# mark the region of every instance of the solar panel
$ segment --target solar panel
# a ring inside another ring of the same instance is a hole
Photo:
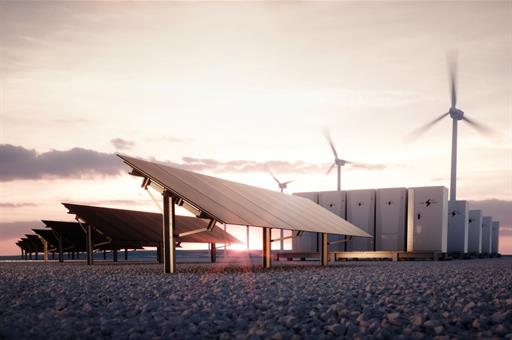
[[[53,230],[45,229],[33,229],[33,231],[45,240],[47,241],[51,248],[58,248],[58,244],[59,244],[58,240],[56,236],[52,231]]]
[[[156,246],[162,242],[162,214],[148,212],[81,205],[66,203],[62,203],[71,213],[77,215],[80,219],[100,230],[106,235],[112,238],[112,244],[120,243],[125,244],[132,242],[140,244],[144,246]],[[206,229],[208,225],[209,221],[195,217],[181,216],[177,215],[175,218],[176,223],[175,236],[177,241],[186,243],[190,242],[197,243],[241,243],[241,241],[231,235],[218,227],[214,227],[212,231],[207,231],[181,236],[179,234],[201,229]]]
[[[371,237],[369,234],[311,201],[301,197],[281,193],[180,169],[123,155],[118,155],[128,165],[134,169],[134,174],[148,178],[199,210],[205,215],[221,223],[248,226],[252,226],[348,235],[363,237]]]
[[[86,251],[86,237],[85,233],[80,224],[76,222],[58,221],[53,221],[43,220],[42,222],[48,227],[53,230],[63,238],[63,248],[67,251]],[[93,243],[96,244],[104,243],[109,240],[103,236],[96,231],[92,234]],[[111,248],[105,247],[106,250]]]

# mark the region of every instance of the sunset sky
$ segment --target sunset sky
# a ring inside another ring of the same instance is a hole
[[[446,118],[413,143],[405,138],[412,130],[447,111],[450,104],[446,56],[449,51],[458,51],[459,71],[458,105],[467,115],[495,130],[493,137],[485,137],[467,125],[459,124],[458,199],[472,200],[471,208],[482,207],[502,222],[500,252],[512,254],[512,2],[188,2],[47,2],[0,2],[0,255],[20,253],[14,242],[42,219],[71,219],[59,202],[68,202],[157,211],[155,205],[140,186],[140,179],[131,177],[114,152],[167,162],[191,170],[276,190],[276,184],[264,168],[268,165],[282,181],[295,179],[287,192],[336,189],[336,175],[324,175],[334,157],[321,132],[328,126],[342,158],[368,164],[369,168],[343,167],[342,189],[439,185],[449,186],[451,120]]]

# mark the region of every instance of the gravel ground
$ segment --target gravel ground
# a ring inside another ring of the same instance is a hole
[[[249,264],[180,264],[176,275],[163,274],[158,264],[105,264],[88,267],[82,264],[34,263],[0,263],[0,338],[14,339],[27,338],[63,339],[70,338],[251,338],[293,339],[306,338],[435,338],[439,339],[512,338],[512,258],[438,262],[343,262],[322,269],[315,263],[276,264],[269,272]]]

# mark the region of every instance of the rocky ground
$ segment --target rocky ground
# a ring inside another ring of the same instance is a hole
[[[34,263],[0,263],[0,339],[44,338],[49,339],[84,338],[210,338],[271,339],[367,338],[435,338],[440,339],[505,338],[512,339],[512,258],[435,262],[343,262],[322,269],[317,263],[281,263],[266,271],[251,263],[178,264],[179,273],[172,275],[162,273],[160,264],[104,264],[88,267],[84,264]]]

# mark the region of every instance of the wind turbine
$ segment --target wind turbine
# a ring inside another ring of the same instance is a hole
[[[343,159],[339,158],[338,154],[331,137],[329,130],[325,128],[324,134],[329,144],[334,155],[334,162],[329,168],[325,175],[327,176],[332,170],[337,165],[337,190],[340,191],[341,189],[341,167],[347,164],[351,165],[353,167],[368,169],[379,169],[385,167],[380,164],[369,164],[357,163]]]
[[[286,189],[288,184],[294,181],[295,180],[290,180],[286,182],[280,182],[275,176],[270,169],[270,168],[267,167],[267,170],[272,177],[277,183],[281,193],[283,193],[284,189]],[[283,251],[284,249],[284,230],[282,229],[280,229],[280,250]]]
[[[452,139],[451,162],[450,193],[450,202],[456,202],[456,186],[457,164],[457,143],[458,121],[462,120],[483,134],[488,135],[493,133],[493,131],[484,125],[466,117],[463,111],[457,108],[457,63],[455,54],[448,55],[448,62],[450,82],[451,100],[451,105],[448,111],[430,122],[413,131],[409,136],[413,136],[413,139],[418,137],[429,129],[441,120],[449,115],[452,119]]]
[[[280,182],[275,176],[270,169],[267,168],[267,169],[269,173],[276,182],[277,183],[281,193],[283,193],[284,189],[286,189],[288,184],[294,181],[295,180],[291,180],[284,182]]]
[[[324,134],[331,148],[335,158],[334,157],[334,162],[330,167],[326,173],[326,176],[330,173],[335,166],[337,166],[337,190],[340,191],[341,189],[341,167],[345,165],[346,164],[350,164],[351,162],[339,158],[335,147],[328,129],[324,129]]]

